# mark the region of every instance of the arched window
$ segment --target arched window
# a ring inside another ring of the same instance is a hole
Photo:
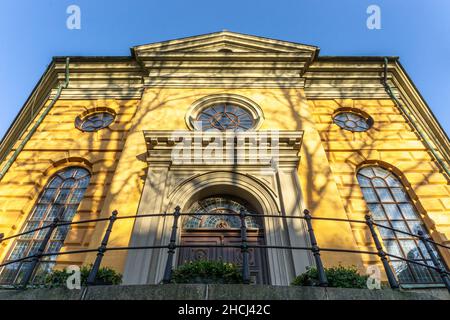
[[[219,130],[220,131],[245,131],[251,129],[254,125],[254,119],[249,111],[239,106],[230,104],[218,104],[202,109],[196,119],[200,124],[203,131]]]
[[[247,230],[247,242],[250,246],[248,251],[249,255],[251,281],[255,283],[268,283],[268,271],[266,249],[251,247],[256,245],[265,246],[265,236],[262,217],[258,215],[251,203],[240,197],[224,194],[215,194],[193,202],[187,211],[192,214],[186,216],[182,224],[180,241],[181,247],[178,254],[178,263],[183,264],[188,261],[205,260],[217,260],[242,266],[242,255],[240,246],[242,242],[240,213],[242,209],[250,214],[245,219]]]
[[[372,215],[374,221],[379,224],[414,234],[420,229],[427,233],[424,227],[420,217],[414,205],[401,182],[392,172],[377,166],[368,166],[363,168],[358,171],[357,178],[363,194]],[[382,238],[385,250],[390,254],[432,265],[431,259],[423,245],[418,239],[411,236],[380,227],[378,229]],[[433,269],[424,267],[419,265],[390,257],[391,264],[400,282],[405,284],[410,283],[437,283],[441,282],[439,275]],[[435,250],[434,254],[438,256]]]
[[[50,180],[40,195],[25,224],[22,232],[34,229],[50,224],[63,206],[64,210],[61,217],[59,217],[61,222],[71,222],[83,197],[90,180],[90,175],[87,170],[79,167],[71,167],[62,170],[55,174]],[[14,260],[34,254],[38,249],[48,229],[43,230],[28,234],[18,237],[14,243],[6,261]],[[0,284],[15,284],[20,282],[30,262],[18,262],[4,266],[0,272]],[[46,250],[48,252],[58,252],[61,248],[70,226],[61,226],[54,231],[52,237]],[[52,256],[43,258],[34,276],[35,282],[38,282],[38,278],[52,269],[55,264],[57,256]]]
[[[226,196],[217,196],[215,197],[210,197],[193,203],[188,211],[197,215],[188,216],[183,225],[183,229],[240,229],[241,225],[241,221],[239,215],[241,209],[245,209],[247,213],[256,214],[243,200],[237,199],[232,199]],[[254,229],[262,229],[260,221],[253,216],[247,216],[245,219],[247,228]],[[220,215],[207,215],[207,213],[222,214]],[[227,215],[228,213],[232,215]]]

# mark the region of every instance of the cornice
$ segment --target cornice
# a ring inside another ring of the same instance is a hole
[[[61,93],[61,99],[140,99],[143,88],[142,78],[143,72],[140,65],[135,61],[129,57],[111,57],[108,59],[104,57],[93,57],[85,58],[75,57],[70,63],[69,67],[70,73],[70,82],[68,87]],[[55,62],[55,70],[57,71],[59,79],[63,79],[65,64],[61,61]],[[50,95],[51,99],[57,90],[53,89]]]
[[[393,83],[398,89],[400,98],[403,104],[412,115],[421,129],[428,137],[428,139],[435,148],[435,150],[441,154],[448,167],[450,163],[450,141],[447,135],[441,126],[430,108],[399,61],[397,61],[388,65],[388,72],[393,73]]]
[[[193,157],[197,152],[203,154],[207,148],[211,147],[220,136],[220,145],[223,146],[223,156],[215,166],[219,166],[248,165],[257,167],[264,163],[264,166],[270,167],[270,161],[265,162],[259,159],[259,152],[253,154],[247,150],[258,148],[264,148],[267,154],[276,155],[279,166],[297,166],[299,161],[299,153],[302,143],[303,135],[303,131],[260,131],[242,132],[235,135],[232,133],[226,133],[200,132],[184,130],[165,131],[145,130],[143,132],[147,148],[147,163],[156,164],[173,165],[173,151],[185,149],[188,144],[191,149],[188,161],[177,166],[190,166],[194,164],[197,166],[210,165],[207,158],[197,159]],[[233,157],[226,157],[226,150],[233,149],[233,154],[235,155],[242,150],[246,150],[242,159],[238,161]]]
[[[270,51],[278,52],[307,51],[313,51],[318,53],[319,49],[317,46],[308,45],[294,42],[275,39],[223,30],[218,32],[192,36],[176,39],[153,43],[135,46],[131,48],[133,54],[145,50],[164,52],[177,51],[194,51],[201,47],[201,51],[206,47],[219,43],[224,43],[228,44],[233,43],[240,44],[247,48],[251,48],[256,50],[246,50],[247,52],[260,50],[265,52]]]
[[[342,57],[342,60],[337,57],[320,57],[312,63],[304,74],[305,82],[305,94],[308,100],[319,99],[387,99],[389,98],[381,81],[384,63],[382,57]],[[392,76],[390,73],[387,78],[388,83],[393,87],[394,94],[398,97],[398,92],[392,81]]]
[[[142,79],[142,70],[139,64],[130,57],[74,57],[70,57],[69,72],[70,83],[62,92],[60,98],[61,99],[140,99],[143,90]],[[54,97],[58,84],[65,81],[65,57],[54,57],[9,128],[0,143],[0,163],[4,160],[7,155],[48,101]]]
[[[3,137],[0,143],[0,163],[3,161],[13,146],[21,137],[27,129],[29,124],[37,115],[48,100],[50,93],[50,91],[58,85],[58,79],[54,61],[52,61],[47,68],[22,107]]]

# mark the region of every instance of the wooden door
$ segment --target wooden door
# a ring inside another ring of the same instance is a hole
[[[242,263],[242,256],[240,248],[214,247],[197,247],[193,248],[180,248],[179,255],[178,264],[182,264],[189,261],[202,260],[219,260],[235,264],[241,267]],[[208,231],[204,230],[186,230],[182,232],[181,241],[181,245],[225,245],[230,244],[239,246],[241,242],[240,232],[235,230],[223,230],[219,231],[215,230]],[[268,284],[266,253],[265,249],[261,248],[249,248],[249,260],[251,283],[264,284]],[[248,244],[264,244],[264,238],[261,230],[248,230]]]

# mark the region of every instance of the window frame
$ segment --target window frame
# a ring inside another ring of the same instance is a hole
[[[203,123],[204,121],[208,123],[209,127],[202,126],[202,131],[217,130],[222,132],[227,131],[234,131],[234,132],[251,130],[255,124],[255,119],[253,119],[252,114],[246,109],[236,104],[224,103],[206,106],[200,110],[195,121],[201,122]],[[221,121],[225,116],[235,125],[231,128]],[[242,121],[244,117],[250,121],[250,125],[245,125]],[[201,119],[202,115],[206,117],[205,119]]]
[[[109,127],[113,124],[116,119],[117,115],[115,111],[109,108],[103,107],[98,107],[96,108],[90,109],[84,112],[75,118],[75,127],[82,132],[87,133],[93,133]],[[97,115],[98,114],[107,114],[111,116],[111,121],[106,125],[105,126],[103,122],[103,126],[94,130],[87,130],[83,128],[84,123],[88,120],[89,117]]]
[[[264,120],[264,115],[262,109],[254,102],[246,97],[234,94],[212,94],[214,95],[209,95],[197,100],[190,106],[185,115],[185,122],[187,127],[193,131],[198,129],[194,127],[194,123],[198,118],[199,114],[204,110],[209,107],[222,104],[230,105],[234,105],[243,109],[249,113],[253,121],[253,126],[245,131],[251,131],[258,130],[261,126]]]
[[[370,115],[363,111],[359,109],[353,108],[344,107],[342,108],[338,108],[332,115],[332,123],[339,127],[340,129],[354,133],[361,133],[369,131],[373,126],[374,125],[374,121],[372,117]],[[352,114],[362,118],[366,124],[367,125],[367,129],[363,130],[355,130],[354,128],[350,128],[346,126],[342,126],[336,122],[336,117],[342,114]]]
[[[199,214],[194,215],[190,215],[185,218],[182,224],[182,231],[204,230],[227,231],[231,231],[240,230],[240,217],[238,216],[239,212],[232,212],[236,210],[230,210],[230,213],[226,212],[222,214],[226,219],[221,219],[221,215],[209,215],[210,210],[208,210],[210,206],[220,204],[221,202],[232,203],[240,207],[244,207],[247,213],[253,214],[257,213],[250,204],[243,200],[235,197],[222,194],[211,196],[193,202],[189,207],[188,212]],[[260,217],[252,216],[246,216],[246,225],[248,230],[257,230],[261,231],[264,230],[264,225],[262,220]],[[228,227],[224,228],[205,226],[205,223],[207,223],[208,219],[216,220],[224,220],[228,225]],[[194,218],[199,221],[197,227],[187,226]],[[230,217],[238,220],[238,226],[234,226],[228,222]],[[255,224],[259,227],[254,227]],[[219,208],[217,205],[215,209]]]
[[[20,233],[48,225],[53,222],[55,216],[63,205],[64,210],[60,218],[60,222],[71,222],[77,211],[80,204],[84,197],[92,176],[89,170],[83,167],[77,166],[70,166],[59,170],[49,179],[40,193],[36,201],[26,219],[23,223]],[[3,261],[3,263],[20,258],[18,257],[11,258],[19,244],[25,243],[25,249],[20,253],[19,257],[25,257],[34,253],[39,247],[48,229],[43,229],[38,231],[17,237],[12,243]],[[64,245],[64,243],[71,226],[59,226],[53,233],[44,252],[59,252]],[[0,285],[13,285],[17,283],[26,267],[26,261],[17,262],[18,267],[11,271],[12,277],[5,270],[10,266],[16,265],[14,263],[0,268]],[[33,282],[40,272],[46,273],[54,267],[58,256],[50,256],[42,258],[33,276]],[[68,190],[68,192],[64,197],[63,201],[59,201],[62,190]],[[71,180],[75,181],[74,185],[68,187],[64,184]],[[52,196],[50,201],[46,196],[51,189]],[[64,174],[71,171],[73,170],[72,174],[68,177],[64,178]],[[84,185],[80,187],[81,180],[87,180]],[[45,209],[36,216],[40,207]],[[81,176],[76,179],[76,175],[81,171]],[[4,271],[6,279],[2,279]],[[60,180],[56,186],[54,182]],[[76,193],[81,189],[81,194]],[[69,212],[70,218],[66,216]],[[76,202],[73,201],[75,195]]]

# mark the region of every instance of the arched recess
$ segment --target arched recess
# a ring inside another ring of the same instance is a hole
[[[25,206],[23,207],[21,216],[15,224],[5,236],[10,236],[15,234],[18,232],[16,226],[22,226],[26,221],[28,215],[34,207],[44,187],[46,186],[56,173],[68,167],[73,167],[71,166],[80,167],[86,169],[92,177],[92,163],[85,159],[80,157],[68,157],[56,160],[43,171],[39,175],[35,180],[33,189],[27,194],[29,200]],[[13,241],[7,242],[0,255],[0,260],[4,260],[8,253],[13,242]]]
[[[176,206],[180,206],[182,212],[188,210],[192,203],[210,196],[221,195],[234,196],[247,201],[260,215],[283,215],[280,205],[280,200],[271,188],[262,181],[248,174],[222,170],[202,173],[176,183],[175,187],[170,190],[162,205],[162,211],[173,212]],[[129,284],[150,283],[159,283],[162,279],[167,258],[167,249],[162,249],[146,250],[145,255],[130,252],[128,256],[124,274],[124,281]],[[271,284],[280,285],[288,285],[294,276],[311,264],[311,260],[307,252],[299,250],[289,250],[267,249],[268,278]],[[264,219],[264,237],[267,245],[280,246],[307,246],[306,240],[303,233],[304,227],[298,218],[288,222],[284,219],[268,217]],[[171,216],[158,219],[153,218],[145,222],[143,218],[136,220],[131,243],[135,245],[163,245],[169,242],[173,219]],[[181,228],[177,229],[177,243],[180,243]],[[175,258],[174,268],[178,262]],[[151,201],[158,201],[156,198]]]
[[[440,283],[440,277],[434,270],[412,263],[403,260],[394,256],[400,257],[432,265],[432,262],[424,246],[418,238],[411,235],[390,230],[381,226],[385,226],[416,235],[419,229],[429,234],[429,229],[421,212],[423,210],[405,177],[398,169],[383,161],[367,161],[358,167],[356,173],[358,182],[373,220],[380,225],[378,229],[386,252],[395,255],[388,258],[400,282],[407,285],[420,283],[425,284]],[[436,247],[433,254],[437,255]]]
[[[182,210],[187,210],[193,202],[215,194],[224,193],[242,198],[246,200],[261,214],[278,214],[280,211],[277,201],[272,191],[259,180],[251,176],[231,171],[215,171],[197,175],[182,182],[170,194],[166,212],[173,212],[176,206],[180,206]]]
[[[78,209],[79,205],[83,199],[90,182],[91,172],[84,166],[69,164],[67,165],[55,166],[46,171],[49,177],[44,185],[40,189],[39,195],[30,208],[29,212],[24,221],[21,221],[21,233],[45,226],[53,222],[56,217],[62,222],[71,222]],[[36,253],[42,242],[46,229],[43,230],[24,234],[14,239],[11,243],[5,261],[11,262],[15,260],[30,256]],[[0,284],[15,284],[20,283],[22,277],[29,268],[31,264],[26,260],[11,263],[0,269]],[[59,252],[63,245],[70,226],[60,226],[55,229],[45,250],[49,252]],[[35,271],[33,275],[33,280],[39,284],[50,270],[54,267],[58,256],[49,256],[43,258]]]
[[[187,212],[193,203],[211,197],[234,197],[236,201],[242,200],[248,203],[250,207],[263,217],[265,215],[280,214],[279,206],[275,198],[268,188],[254,177],[231,171],[217,171],[202,174],[183,182],[171,195],[168,205],[168,212],[172,211],[178,204],[183,212]],[[217,243],[226,244],[240,241],[240,234],[231,230],[212,231],[207,234],[200,231],[196,236],[191,232],[186,232],[183,227],[183,220],[178,233],[178,243],[188,244],[193,243],[211,243],[220,238]],[[258,283],[270,283],[271,275],[269,257],[281,259],[280,252],[269,252],[265,249],[258,249],[250,248],[250,264],[252,280]],[[275,231],[282,228],[283,222],[276,219],[268,219],[260,218],[264,229],[259,233],[253,234],[253,230],[248,232],[249,244],[263,244],[275,242]],[[197,248],[196,251],[204,251],[215,259],[223,259],[228,262],[239,263],[240,254],[239,249],[203,248]],[[181,249],[176,257],[176,264],[182,264],[181,257],[185,257],[188,250]]]
[[[234,205],[244,207],[253,213],[258,214],[262,218],[255,219],[258,228],[251,228],[247,230],[247,240],[250,245],[266,245],[264,224],[274,224],[263,218],[264,214],[275,214],[279,211],[275,201],[267,190],[254,179],[234,172],[216,172],[198,176],[188,182],[183,183],[173,196],[171,206],[180,203],[183,212],[191,212],[192,206],[207,202],[220,211],[231,203]],[[218,216],[200,216],[203,218],[215,220],[217,218],[223,223],[222,227],[208,228],[186,228],[187,220],[193,219],[192,215],[182,217],[179,230],[179,243],[183,245],[194,244],[198,246],[202,244],[231,245],[240,244],[240,223],[238,218],[224,214],[222,218]],[[176,257],[178,264],[197,259],[220,260],[241,265],[240,248],[227,248],[223,247],[217,248],[197,247],[195,248],[180,248]],[[251,281],[255,283],[270,283],[269,269],[267,259],[267,250],[263,248],[249,248],[249,258]],[[228,222],[237,222],[229,225],[223,217],[228,218]],[[234,215],[240,211],[235,209]]]

